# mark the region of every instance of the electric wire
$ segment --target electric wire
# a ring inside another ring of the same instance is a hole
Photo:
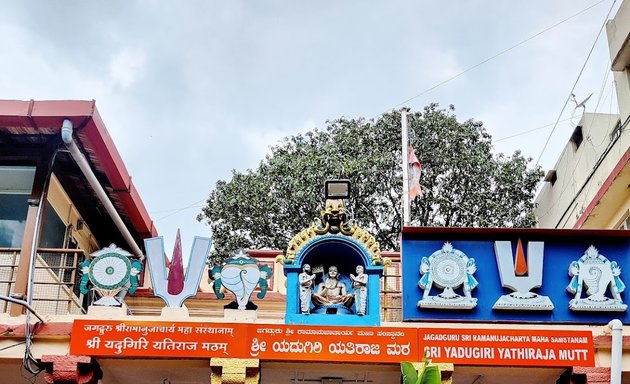
[[[590,172],[582,186],[577,192],[561,216],[554,228],[558,228],[564,217],[578,197],[580,195],[591,179],[600,165],[614,146],[621,136],[622,135],[617,135],[608,145],[604,152],[602,153]],[[630,115],[621,126],[621,131],[625,130],[626,127],[630,121]]]
[[[547,139],[534,166],[535,169],[537,167],[540,161],[559,122],[574,91],[593,52],[609,17],[615,5],[617,0],[613,0],[613,2],[600,28],[588,54],[569,93],[559,114],[555,124],[547,138]]]
[[[557,196],[557,198],[553,204],[551,204],[549,209],[548,209],[542,214],[538,216],[539,220],[547,216],[552,210],[552,209],[558,202],[563,195],[567,188],[572,184],[569,182],[574,180],[574,176],[580,164],[579,163],[584,150],[579,151],[578,157],[576,161],[574,161],[574,166],[569,176],[563,176],[564,172],[568,166],[568,162],[563,162],[563,168],[557,170],[557,174],[559,174],[563,182],[562,186],[559,188],[563,188]],[[597,101],[594,111],[597,111],[602,100],[602,93],[604,95],[605,87],[600,88],[600,94]],[[604,69],[605,70],[604,81],[607,81],[608,77],[609,69],[609,61]],[[595,118],[594,113],[588,126],[592,125]],[[597,146],[600,146],[606,138],[605,136],[602,142]],[[615,89],[611,87],[612,91]]]
[[[543,34],[578,16],[584,13],[598,5],[606,1],[607,0],[601,0],[578,12],[566,18],[515,44],[487,58],[440,82],[405,100],[395,105],[387,111],[375,116],[373,119],[401,106],[424,95],[445,84],[490,61],[518,47]]]
[[[549,31],[574,18],[586,12],[607,0],[601,0],[579,11],[525,39],[507,48],[502,50],[497,53],[458,73],[424,90],[416,95],[401,102],[384,112],[372,118],[371,120],[375,119],[391,110],[399,107],[426,94],[443,85],[492,60],[512,50]],[[179,213],[187,209],[194,208],[199,204],[208,199],[204,198],[189,205],[171,210],[166,210],[172,212],[155,220],[157,222]],[[505,140],[541,129],[555,124],[550,124],[536,128],[510,136],[498,139],[493,141],[494,142]],[[555,125],[559,124],[556,121]]]
[[[174,212],[170,213],[155,220],[155,222],[157,222],[169,217],[170,217],[183,211],[187,209],[194,208],[196,208],[198,204],[199,204],[207,200],[207,198],[204,198],[189,205],[184,207],[175,209]]]
[[[0,347],[0,351],[2,351],[18,346],[26,343],[26,341],[21,341],[14,344],[1,348]]]
[[[583,196],[582,202],[580,204],[581,206],[579,211],[581,215],[584,211],[586,202],[589,196],[591,188],[594,183],[589,183],[586,192]],[[611,140],[609,135],[604,135],[601,141],[596,145],[590,139],[588,142],[592,147],[595,154],[597,153],[596,151],[607,139]],[[611,96],[609,111],[608,126],[610,126],[610,120],[612,116],[613,116],[611,112],[612,106],[612,94]],[[611,91],[614,91],[614,81],[611,87]],[[602,95],[604,91],[602,88]],[[599,99],[598,102],[599,105]],[[596,109],[597,111],[597,106]]]
[[[542,129],[553,126],[554,124],[555,123],[551,123],[531,129],[526,130],[512,135],[500,138],[492,141],[494,143],[506,140],[520,136],[536,131]],[[571,118],[567,118],[562,120],[559,122],[564,122],[570,120],[571,120]]]

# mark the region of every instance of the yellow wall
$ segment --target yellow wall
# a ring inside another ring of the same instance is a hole
[[[84,222],[82,230],[77,230],[77,222],[82,219],[79,213],[54,174],[53,175],[48,192],[48,200],[54,209],[66,226],[73,225],[72,235],[78,243],[80,249],[84,250],[88,254],[100,249],[99,245],[92,235],[90,230]]]

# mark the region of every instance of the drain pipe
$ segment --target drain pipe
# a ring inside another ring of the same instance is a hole
[[[110,216],[135,255],[141,259],[144,259],[144,255],[113,205],[91,168],[86,158],[81,152],[73,139],[73,125],[70,120],[65,119],[62,126],[61,133],[62,140],[68,149],[71,155],[81,170],[83,174]]]
[[[610,331],[612,334],[611,361],[611,369],[610,384],[621,384],[622,364],[623,331],[623,324],[618,318],[610,321],[606,327],[606,331]]]

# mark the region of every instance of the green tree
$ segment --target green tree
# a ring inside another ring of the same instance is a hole
[[[390,112],[374,120],[342,118],[327,122],[324,129],[317,129],[286,138],[276,145],[256,169],[243,172],[233,171],[231,181],[218,181],[197,219],[209,223],[213,233],[214,251],[213,258],[222,259],[239,247],[284,249],[292,237],[311,222],[323,205],[323,181],[330,178],[346,178],[352,180],[352,192],[348,207],[357,224],[372,233],[380,243],[383,250],[395,250],[401,228],[401,207],[402,185],[400,112]],[[422,165],[421,183],[424,195],[412,203],[411,217],[413,225],[426,226],[483,227],[529,227],[535,224],[533,199],[537,182],[542,176],[541,168],[527,169],[531,159],[524,158],[518,150],[511,156],[493,155],[490,135],[486,132],[481,122],[470,120],[458,122],[453,107],[442,109],[431,103],[424,110],[408,114],[410,140]]]

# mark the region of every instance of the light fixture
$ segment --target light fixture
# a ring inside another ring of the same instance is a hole
[[[348,199],[350,196],[351,188],[351,184],[350,180],[344,179],[337,180],[325,180],[325,199]]]

